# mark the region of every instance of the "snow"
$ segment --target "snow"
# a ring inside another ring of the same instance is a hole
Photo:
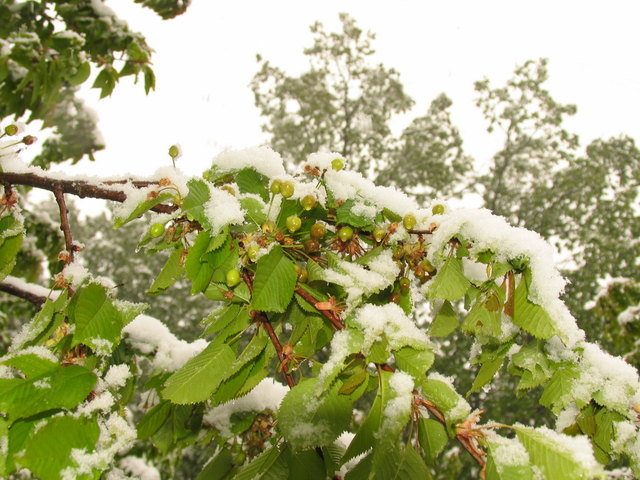
[[[398,305],[390,303],[380,306],[367,304],[357,310],[353,318],[353,322],[362,328],[364,335],[364,340],[362,348],[362,352],[367,355],[374,343],[384,337],[388,340],[391,350],[407,345],[420,349],[427,348],[430,344],[427,335],[415,325]]]
[[[126,472],[139,478],[139,480],[159,480],[161,479],[159,471],[150,463],[141,458],[130,456],[128,456],[120,460],[120,465]]]
[[[208,345],[204,339],[198,339],[191,343],[177,339],[161,321],[152,317],[143,314],[137,316],[133,321],[123,328],[123,332],[129,335],[128,340],[135,348],[146,354],[156,351],[153,361],[153,366],[169,372],[175,371],[182,367],[189,360],[202,351]]]
[[[90,272],[83,266],[77,262],[73,262],[65,266],[62,273],[66,281],[70,283],[72,287],[76,289],[80,287],[86,280],[91,278]]]
[[[636,305],[634,306],[630,306],[618,315],[617,320],[620,325],[624,326],[639,319],[640,319],[640,305]]]
[[[576,422],[576,419],[580,412],[575,403],[572,402],[559,414],[556,420],[555,430],[558,432],[561,432],[568,427],[572,425]]]
[[[38,357],[43,359],[48,360],[57,364],[59,360],[49,349],[43,346],[31,346],[25,349],[17,350],[12,350],[11,353],[5,355],[0,358],[0,362],[2,362],[18,356],[27,355],[32,354]]]
[[[531,301],[542,306],[554,321],[568,348],[572,348],[585,337],[584,332],[578,328],[575,320],[564,303],[559,299],[564,290],[565,282],[553,263],[554,248],[537,233],[522,228],[510,226],[503,217],[496,216],[486,209],[460,209],[447,214],[439,215],[440,222],[432,237],[432,244],[428,253],[428,259],[438,267],[442,262],[438,255],[453,236],[459,236],[472,242],[474,251],[492,250],[496,255],[496,261],[504,261],[522,256],[528,258],[532,276],[529,296]]]
[[[227,191],[215,187],[209,183],[210,194],[210,198],[204,206],[205,214],[210,225],[212,235],[219,233],[224,226],[231,224],[242,224],[244,221],[245,213],[236,197]]]
[[[517,437],[511,438],[504,437],[497,434],[491,430],[486,430],[485,435],[487,440],[490,444],[492,455],[498,471],[501,474],[506,466],[528,465],[530,461],[528,453]]]
[[[104,382],[108,388],[118,388],[123,387],[128,379],[131,375],[130,367],[126,364],[121,364],[117,365],[112,365],[107,372],[104,377]]]
[[[253,168],[258,172],[268,177],[277,177],[286,175],[283,165],[283,161],[281,156],[270,148],[266,147],[254,147],[241,150],[230,150],[222,152],[213,159],[213,165],[224,171],[229,171],[241,169],[249,167]]]
[[[383,412],[383,421],[382,432],[388,429],[394,431],[400,429],[408,420],[410,415],[413,396],[414,383],[411,375],[401,371],[394,372],[389,380],[389,384],[393,397],[387,404]]]
[[[270,378],[265,378],[257,386],[246,395],[242,397],[212,408],[203,417],[204,422],[216,428],[222,436],[228,437],[232,435],[230,431],[231,426],[231,417],[234,413],[243,412],[259,412],[266,410],[277,411],[282,400],[289,390],[287,387]]]

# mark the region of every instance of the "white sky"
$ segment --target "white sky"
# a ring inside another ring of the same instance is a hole
[[[453,119],[462,132],[467,151],[485,166],[496,146],[474,102],[473,82],[486,76],[500,86],[524,60],[549,57],[550,79],[546,86],[557,101],[578,104],[578,114],[565,125],[580,135],[583,145],[595,137],[610,137],[624,132],[640,140],[640,56],[637,49],[640,44],[640,1],[543,0],[469,1],[398,0],[394,2],[350,0],[311,2],[300,0],[195,0],[186,14],[166,22],[129,0],[109,0],[105,2],[127,21],[132,29],[142,32],[156,52],[153,58],[158,88],[146,98],[141,85],[119,84],[111,98],[98,101],[98,90],[87,91],[85,97],[98,114],[107,149],[98,155],[98,163],[81,162],[74,171],[96,174],[144,174],[169,164],[168,146],[179,142],[185,152],[178,165],[189,174],[197,174],[208,166],[213,155],[225,148],[244,148],[266,141],[248,84],[257,69],[256,52],[293,75],[305,71],[307,64],[302,49],[312,43],[308,26],[318,19],[330,30],[339,29],[338,12],[345,11],[355,18],[359,27],[376,33],[374,60],[399,71],[407,93],[417,101],[413,111],[393,123],[398,133],[414,116],[423,115],[432,99],[443,91],[453,99]]]

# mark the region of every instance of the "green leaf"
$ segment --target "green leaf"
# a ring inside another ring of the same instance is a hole
[[[454,331],[459,325],[459,321],[449,301],[445,301],[431,324],[429,331],[429,335],[436,337],[445,337]]]
[[[428,378],[421,383],[422,387],[422,391],[424,398],[437,406],[445,415],[448,423],[452,423],[458,421],[467,417],[470,412],[470,408],[467,402],[446,382],[432,378]]]
[[[263,479],[265,474],[271,469],[282,454],[282,450],[277,446],[273,446],[254,459],[247,465],[235,476],[233,480],[246,480]],[[285,471],[285,476],[280,478],[287,478],[288,472]]]
[[[266,215],[264,212],[264,204],[254,198],[242,198],[240,202],[241,207],[245,210],[249,219],[258,226],[260,226],[265,223],[266,219]]]
[[[517,439],[505,439],[500,442],[487,440],[488,447],[487,457],[486,480],[533,480],[534,476],[532,468],[528,463],[518,462],[517,454],[514,454],[514,446],[509,444],[513,442],[520,444]],[[522,460],[527,460],[524,454]]]
[[[0,363],[4,365],[12,366],[20,370],[26,378],[30,378],[47,374],[59,368],[59,364],[48,359],[39,356],[33,353],[29,353],[25,354],[19,354]]]
[[[539,305],[535,304],[528,299],[528,294],[529,290],[525,276],[524,274],[521,280],[515,291],[515,302],[513,319],[513,323],[535,336],[536,338],[547,339],[558,333],[557,329],[554,322],[545,310]]]
[[[565,367],[560,367],[552,376],[548,382],[539,401],[541,405],[551,409],[557,415],[572,400],[570,394],[573,387],[573,383],[580,375],[577,367],[569,365]]]
[[[95,384],[96,376],[86,368],[75,365],[64,367],[59,367],[55,370],[27,379],[0,379],[0,411],[5,411],[12,420],[26,417],[49,410],[63,408],[70,410],[85,400]]]
[[[214,458],[205,465],[203,469],[196,478],[196,480],[223,480],[227,474],[231,471],[234,465],[232,458],[231,452],[225,448],[222,448]]]
[[[43,480],[61,480],[60,471],[67,467],[76,466],[75,462],[71,457],[71,449],[77,449],[92,452],[95,448],[100,432],[99,428],[95,421],[81,417],[61,416],[49,420],[47,424],[36,432],[27,445],[26,451],[21,463]]]
[[[425,453],[428,464],[434,466],[438,455],[443,451],[449,440],[445,426],[437,420],[423,417],[418,422],[418,429],[420,445]]]
[[[105,97],[110,95],[115,87],[117,80],[117,73],[111,66],[107,65],[107,66],[103,68],[97,76],[92,87],[94,88],[98,88],[101,90],[100,97],[101,99]]]
[[[467,396],[474,392],[478,391],[485,385],[491,381],[496,373],[501,368],[504,358],[505,357],[501,356],[483,363],[477,374],[471,387],[467,394]]]
[[[23,236],[21,235],[16,235],[3,239],[0,244],[0,281],[10,274],[14,267],[16,262],[16,257],[21,248]]]
[[[230,237],[227,236],[223,245],[213,251],[209,251],[209,246],[215,239],[211,239],[209,231],[203,230],[198,235],[189,249],[185,263],[187,278],[193,282],[191,293],[194,294],[204,292],[212,281],[223,281],[229,268],[225,268],[232,252],[231,248],[232,244]],[[214,275],[218,269],[225,270],[221,278],[214,278]]]
[[[560,437],[553,438],[546,434],[542,430],[523,427],[514,427],[518,438],[521,442],[529,454],[531,463],[539,468],[547,479],[562,480],[589,480],[595,472],[589,472],[583,464],[576,458],[565,444],[561,443]],[[580,451],[579,456],[585,453]]]
[[[341,224],[348,224],[354,227],[366,230],[372,230],[375,225],[373,220],[365,216],[356,214],[351,211],[356,202],[354,199],[349,199],[338,207],[336,210],[336,223]]]
[[[142,202],[138,205],[135,208],[126,218],[116,217],[114,221],[114,227],[119,228],[142,215],[156,206],[168,200],[173,199],[174,195],[169,192],[161,192],[156,196]]]
[[[258,260],[256,273],[254,281],[254,285],[251,307],[255,310],[280,313],[285,311],[292,298],[297,278],[294,263],[285,256],[280,246],[275,246],[269,253]]]
[[[140,440],[144,440],[155,434],[168,418],[172,407],[171,403],[167,401],[163,401],[150,409],[144,416],[137,425],[138,439]]]
[[[399,369],[412,375],[417,380],[423,379],[426,373],[432,366],[435,358],[433,352],[430,350],[418,350],[412,347],[406,346],[394,352],[396,363]]]
[[[278,426],[283,435],[289,442],[294,450],[305,450],[312,447],[328,445],[334,441],[343,431],[347,430],[351,419],[352,409],[351,399],[346,395],[338,394],[339,385],[334,386],[323,398],[318,398],[317,378],[311,378],[297,385],[289,391],[282,401],[278,414]]]
[[[285,457],[287,462],[289,473],[289,479],[302,480],[325,480],[325,465],[323,460],[315,449],[292,453],[290,448],[286,450]]]
[[[82,62],[78,67],[76,72],[72,75],[67,77],[67,80],[71,86],[75,86],[79,85],[84,82],[89,78],[91,70],[90,63],[88,62]]]
[[[0,417],[0,441],[5,442],[4,444],[7,448],[0,457],[0,478],[5,478],[7,470],[8,445],[9,427],[8,422],[4,418]]]
[[[411,445],[407,445],[403,448],[396,444],[394,448],[381,457],[379,462],[374,461],[371,472],[374,480],[427,480],[432,478],[430,473],[422,458],[414,449]],[[376,452],[374,449],[374,456]]]
[[[470,285],[463,272],[462,261],[454,256],[449,256],[437,273],[430,286],[428,294],[432,298],[438,298],[451,301],[457,300],[463,297]]]
[[[216,345],[210,344],[206,349],[190,360],[181,369],[176,372],[166,381],[162,396],[174,403],[183,404],[202,402],[209,398],[221,382],[227,370],[235,358],[232,350],[226,344]]]
[[[475,305],[472,308],[463,322],[461,328],[465,333],[484,334],[489,336],[498,337],[501,333],[501,329],[500,325],[501,321],[501,311],[488,311],[486,302],[476,301]]]
[[[204,180],[198,179],[192,179],[187,182],[189,192],[182,205],[182,210],[187,216],[192,218],[200,223],[203,227],[211,227],[205,213],[204,206],[210,199],[210,192],[209,185]]]
[[[268,182],[266,177],[263,175],[250,168],[245,168],[237,173],[235,176],[235,181],[239,188],[240,192],[245,193],[258,194],[264,202],[269,202],[269,193],[266,186]]]
[[[173,250],[162,269],[149,289],[148,294],[157,295],[165,291],[168,287],[172,285],[184,275],[185,269],[184,265],[181,261],[184,252],[183,248],[180,247]]]
[[[72,343],[72,347],[81,343],[101,352],[111,352],[118,342],[123,326],[123,320],[121,314],[108,297],[104,287],[95,283],[90,283],[74,295],[72,312],[69,313],[76,325]]]
[[[17,351],[25,347],[36,343],[39,337],[46,334],[47,331],[51,326],[57,313],[63,311],[67,305],[67,290],[60,293],[56,300],[47,299],[40,310],[24,329],[22,335],[14,338],[12,345],[13,350]]]

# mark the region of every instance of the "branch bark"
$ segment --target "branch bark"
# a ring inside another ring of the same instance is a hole
[[[155,182],[126,180],[106,181],[95,184],[81,180],[70,180],[50,178],[32,173],[22,173],[0,172],[0,183],[18,185],[28,186],[50,191],[55,194],[56,190],[82,198],[92,198],[103,199],[122,203],[126,200],[127,196],[125,192],[114,187],[118,185],[130,184],[137,188],[143,188],[157,183]],[[151,209],[160,213],[173,213],[177,208],[176,206],[160,204]]]

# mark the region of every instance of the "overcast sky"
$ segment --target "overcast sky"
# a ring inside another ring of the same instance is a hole
[[[473,82],[486,76],[497,86],[509,77],[518,63],[541,57],[549,58],[550,79],[547,87],[557,101],[578,104],[578,114],[565,125],[580,135],[582,141],[626,133],[640,140],[640,29],[636,28],[640,13],[640,1],[513,1],[431,1],[324,0],[318,3],[299,0],[241,0],[227,1],[195,0],[186,14],[166,22],[129,0],[109,0],[105,2],[129,23],[130,27],[144,34],[156,52],[153,58],[157,79],[157,89],[146,98],[142,86],[124,82],[115,89],[111,98],[98,101],[98,90],[83,94],[98,114],[107,149],[98,155],[99,173],[122,174],[129,172],[139,175],[171,162],[166,151],[172,143],[181,143],[184,153],[179,166],[193,175],[208,167],[212,157],[222,149],[249,147],[266,141],[248,84],[257,69],[256,53],[292,74],[303,72],[307,66],[302,50],[312,42],[308,26],[318,19],[331,31],[339,28],[338,12],[345,11],[355,18],[359,27],[376,33],[374,60],[399,71],[407,93],[417,101],[413,111],[393,124],[399,132],[414,116],[423,115],[432,99],[443,91],[453,99],[453,119],[462,131],[466,150],[484,165],[496,147],[474,102]],[[82,161],[77,170],[96,174],[96,166]]]

